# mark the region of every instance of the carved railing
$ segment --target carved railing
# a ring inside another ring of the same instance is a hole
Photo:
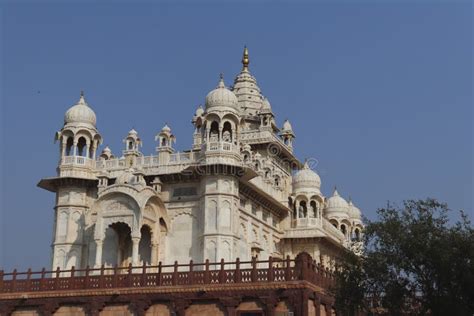
[[[321,225],[321,220],[318,218],[307,217],[305,218],[300,218],[294,219],[292,220],[293,226],[291,227],[307,227]]]
[[[238,258],[235,262],[224,262],[210,263],[207,259],[205,263],[178,264],[176,261],[173,265],[164,265],[160,262],[157,266],[149,266],[145,265],[138,267],[131,266],[107,268],[103,266],[99,268],[95,268],[60,270],[50,271],[42,270],[34,273],[30,268],[27,272],[17,272],[5,273],[0,269],[0,293],[59,291],[98,289],[131,288],[173,286],[206,285],[254,283],[282,282],[293,281],[307,281],[326,289],[334,285],[334,275],[326,268],[318,264],[306,253],[301,253],[294,259],[277,259],[270,256],[268,260],[258,261],[255,257],[250,261],[241,262]]]
[[[94,160],[87,157],[79,156],[63,156],[60,163],[62,165],[76,165],[88,167],[94,167]]]

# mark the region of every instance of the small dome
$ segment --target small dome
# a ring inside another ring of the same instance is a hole
[[[304,189],[307,191],[312,191],[319,192],[321,185],[321,180],[319,176],[315,171],[311,170],[307,162],[306,161],[302,169],[295,173],[293,177],[293,191],[297,192],[296,191]]]
[[[235,94],[231,91],[225,87],[223,77],[222,79],[222,75],[218,85],[215,90],[212,90],[206,97],[206,109],[209,110],[210,108],[221,107],[228,107],[232,108],[237,109],[239,108],[238,104],[238,100]]]
[[[137,136],[138,134],[136,130],[132,128],[128,133],[129,138],[130,137]]]
[[[292,127],[289,121],[289,120],[286,119],[284,123],[283,122],[282,132],[293,132]]]
[[[349,207],[349,211],[348,211],[350,218],[355,219],[361,220],[361,213],[360,209],[355,206],[352,202],[351,199],[348,204]]]
[[[110,146],[106,146],[102,151],[102,154],[111,154],[112,151],[111,150],[109,147]]]
[[[343,214],[347,216],[349,211],[349,205],[346,200],[341,197],[338,192],[335,188],[333,195],[329,198],[327,199],[326,203],[325,214],[328,215],[332,213],[338,213]]]
[[[171,131],[171,129],[167,124],[166,122],[161,131],[161,132],[168,133],[172,132]]]
[[[83,123],[90,124],[95,127],[96,125],[96,116],[94,112],[88,105],[85,100],[82,91],[80,98],[77,104],[73,106],[65,113],[64,120],[64,124]]]
[[[204,112],[204,110],[202,106],[200,105],[197,109],[195,113],[195,116],[198,117],[202,116]]]

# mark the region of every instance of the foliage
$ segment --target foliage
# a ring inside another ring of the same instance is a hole
[[[356,311],[362,310],[370,313],[396,315],[474,315],[474,238],[473,229],[467,216],[461,211],[459,220],[451,226],[448,219],[448,206],[433,199],[426,200],[409,200],[404,202],[402,207],[396,207],[390,204],[385,208],[377,210],[378,219],[374,221],[367,221],[364,237],[365,252],[360,258],[348,252],[337,274],[338,281],[335,290],[336,306],[342,315],[356,315]]]

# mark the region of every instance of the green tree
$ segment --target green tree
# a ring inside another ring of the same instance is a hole
[[[448,218],[448,206],[433,199],[405,201],[401,208],[390,205],[377,211],[378,219],[374,221],[366,221],[364,240],[364,254],[359,257],[351,253],[347,253],[337,273],[337,285],[334,290],[336,298],[336,306],[342,315],[356,315],[358,311],[395,315],[474,315],[474,238],[473,229],[467,216],[461,211],[459,221],[451,225]]]

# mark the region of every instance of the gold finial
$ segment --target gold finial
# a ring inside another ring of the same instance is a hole
[[[245,45],[244,48],[242,62],[243,66],[243,70],[248,70],[249,60],[249,56],[248,49]]]

